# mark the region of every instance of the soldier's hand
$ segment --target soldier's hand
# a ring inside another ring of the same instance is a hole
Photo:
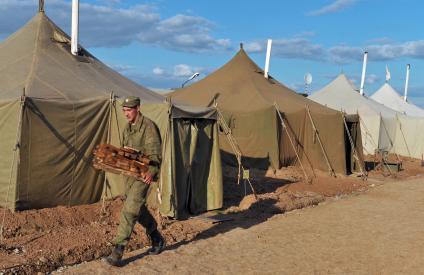
[[[144,177],[143,180],[146,184],[151,184],[151,183],[153,179],[153,175],[151,173],[147,172],[146,172]]]

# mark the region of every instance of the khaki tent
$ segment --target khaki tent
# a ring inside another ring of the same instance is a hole
[[[263,72],[247,55],[244,50],[240,49],[233,59],[212,74],[188,87],[177,90],[171,94],[171,99],[175,102],[181,102],[193,105],[211,106],[216,102],[218,107],[222,112],[233,135],[240,146],[243,157],[243,164],[248,167],[262,168],[266,169],[270,166],[274,168],[293,164],[297,162],[294,146],[300,156],[303,166],[327,171],[331,169],[338,173],[346,173],[350,172],[351,155],[350,144],[346,137],[342,113],[332,110],[303,97],[283,85],[271,77],[265,78]],[[234,163],[231,148],[221,131],[220,145],[222,150],[223,160],[228,163]],[[360,132],[353,130],[353,137],[357,145],[361,147]],[[289,131],[284,131],[279,118],[279,112],[283,117]],[[350,123],[351,129],[357,127],[358,121],[353,117]],[[293,138],[293,147],[287,133]],[[318,132],[314,132],[314,124]]]
[[[122,130],[123,126],[115,96],[137,95],[147,105],[143,107],[143,113],[155,121],[159,127],[164,144],[164,163],[162,167],[159,196],[162,209],[169,215],[176,216],[188,209],[194,212],[206,209],[220,208],[222,204],[222,185],[219,154],[214,153],[217,142],[216,114],[215,110],[177,107],[164,103],[163,97],[138,85],[110,69],[82,48],[78,57],[70,54],[69,37],[52,22],[43,12],[39,12],[26,25],[0,44],[0,205],[15,210],[90,203],[98,201],[104,191],[104,174],[94,170],[91,165],[92,151],[97,144],[109,141],[119,145],[119,138],[115,138]],[[108,195],[120,195],[121,177],[111,177],[108,182]],[[210,165],[197,163],[201,157],[211,158]],[[201,165],[208,168],[201,171],[192,171],[191,166]],[[182,172],[177,171],[180,165],[186,169]],[[186,207],[191,202],[191,209]]]

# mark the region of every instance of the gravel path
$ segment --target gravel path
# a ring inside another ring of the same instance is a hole
[[[417,178],[405,181],[389,182],[374,188],[365,194],[327,201],[316,207],[293,211],[283,215],[277,215],[262,223],[246,229],[237,228],[229,232],[176,247],[157,256],[145,256],[141,250],[126,254],[129,262],[125,267],[119,268],[110,267],[102,261],[97,261],[86,263],[58,271],[67,274],[312,274],[392,274],[396,273],[415,274],[424,274],[424,178]]]

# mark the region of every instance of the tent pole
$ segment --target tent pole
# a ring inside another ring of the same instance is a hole
[[[408,144],[407,144],[405,136],[402,129],[402,125],[397,114],[396,113],[396,118],[399,125],[399,128],[403,138],[403,140],[407,149],[409,157],[412,158],[409,148]]]
[[[3,210],[3,215],[1,224],[0,229],[0,242],[4,241],[3,240],[3,234],[5,218],[9,201],[9,196],[12,183],[13,172],[17,155],[18,149],[20,148],[21,138],[22,119],[24,111],[26,97],[25,93],[25,89],[24,87],[22,96],[20,98],[20,109],[17,126],[18,128],[16,132],[16,139],[15,147],[11,150],[13,150],[13,159],[11,165],[9,178],[9,182],[7,190],[6,199]],[[19,158],[18,161],[19,163]]]
[[[409,81],[410,69],[410,64],[407,64],[406,78],[405,82],[404,95],[404,102],[407,102],[408,86]]]
[[[390,136],[388,131],[386,127],[383,119],[381,115],[381,113],[379,114],[380,116],[380,120],[382,124],[387,136],[388,136],[390,143],[393,149],[394,147],[395,149],[394,144],[394,143],[391,137]],[[398,152],[397,154],[395,150],[394,149],[394,153],[396,156],[398,161],[401,161]]]
[[[113,108],[115,112],[115,118],[118,132],[119,144],[122,148],[123,144],[123,141],[121,139],[121,133],[120,131],[118,118],[116,106],[116,101],[114,98],[113,103]]]
[[[111,142],[111,136],[112,116],[112,110],[114,102],[114,98],[113,91],[110,93],[109,104],[109,113],[108,128],[107,143],[110,144]],[[105,199],[107,195],[107,192],[109,188],[107,181],[106,173],[105,173],[103,185],[104,187],[104,194],[102,194],[102,203],[100,213],[100,220],[103,215],[105,208]]]
[[[352,138],[346,121],[345,115],[342,111],[342,116],[344,124],[345,129],[349,139],[352,149],[357,161],[358,162],[362,177],[365,180],[367,177],[365,173],[363,168],[361,164],[361,160],[357,151],[354,143]]]
[[[302,163],[292,139],[289,133],[283,118],[279,110],[279,107],[275,101],[274,103],[274,108],[275,108],[279,118],[281,122],[281,124],[283,128],[287,134],[288,137],[291,145],[293,149],[300,164],[302,170],[304,174],[306,180],[309,184],[310,180],[308,176]]]
[[[361,117],[361,115],[360,117],[358,113],[359,118],[360,118],[361,127],[363,125],[365,129],[366,133],[366,134],[370,136],[370,139],[373,144],[375,148],[379,148],[378,147],[373,138],[371,134],[370,133],[370,132],[366,126],[366,125]],[[367,151],[368,155],[369,154],[371,153]],[[366,150],[365,147],[364,150]]]
[[[227,138],[234,153],[235,153],[238,164],[238,179],[237,184],[240,184],[240,177],[241,171],[242,171],[244,175],[245,171],[246,171],[242,164],[241,157],[242,159],[242,154],[237,142],[236,141],[234,137],[232,136],[231,131],[217,105],[216,100],[215,103],[215,108],[217,111],[218,115],[219,123],[224,130],[224,132]],[[255,191],[251,182],[249,178],[245,179],[249,184],[255,199],[257,199],[256,191]]]
[[[330,163],[327,155],[320,138],[319,135],[318,131],[312,118],[308,105],[306,105],[307,112],[313,128],[314,134],[317,138],[324,156],[329,170],[330,175],[336,177],[336,175]]]
[[[392,147],[393,149],[394,147],[394,145],[392,140],[390,136],[389,135],[388,131],[382,118],[381,113],[379,114],[380,118],[380,121],[383,126],[384,129],[389,139],[390,143]],[[391,170],[390,167],[384,158],[385,157],[382,157],[383,163],[386,167],[387,170],[389,171],[390,175],[394,175],[393,174]],[[400,158],[398,154],[394,151],[394,153],[396,156],[398,161],[400,162]]]

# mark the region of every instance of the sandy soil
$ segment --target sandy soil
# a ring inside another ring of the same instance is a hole
[[[105,202],[103,211],[101,203],[72,207],[58,207],[50,209],[32,210],[14,213],[7,210],[3,238],[0,242],[0,273],[26,273],[49,272],[61,267],[101,258],[109,254],[112,248],[111,244],[117,227],[119,214],[122,204],[120,199]],[[212,237],[237,228],[248,228],[264,222],[273,216],[292,210],[318,204],[327,198],[340,196],[365,191],[371,185],[382,182],[378,173],[376,178],[371,177],[368,181],[363,181],[358,177],[352,176],[348,177],[342,176],[335,178],[328,177],[325,173],[318,173],[312,184],[303,182],[298,169],[291,167],[275,172],[251,171],[253,186],[257,194],[257,199],[254,198],[248,185],[235,183],[236,173],[232,170],[225,170],[224,195],[225,206],[222,210],[207,215],[217,214],[233,221],[215,224],[207,220],[196,218],[183,221],[176,221],[160,217],[155,211],[155,216],[160,225],[160,229],[170,247],[177,246],[207,237]],[[149,241],[141,226],[137,225],[131,241],[128,247],[128,251],[143,248],[149,245]],[[424,169],[415,162],[410,163],[412,173],[407,170],[398,178],[405,178],[419,173],[424,174]],[[0,210],[2,216],[4,210]]]
[[[415,179],[389,182],[376,187],[362,195],[329,200],[313,208],[307,208],[287,213],[275,215],[264,222],[246,227],[236,227],[215,236],[201,235],[193,242],[184,242],[175,244],[158,256],[146,256],[144,249],[126,255],[127,266],[119,268],[111,267],[102,261],[96,261],[61,270],[61,274],[238,274],[424,274],[423,258],[424,252],[424,177]]]

